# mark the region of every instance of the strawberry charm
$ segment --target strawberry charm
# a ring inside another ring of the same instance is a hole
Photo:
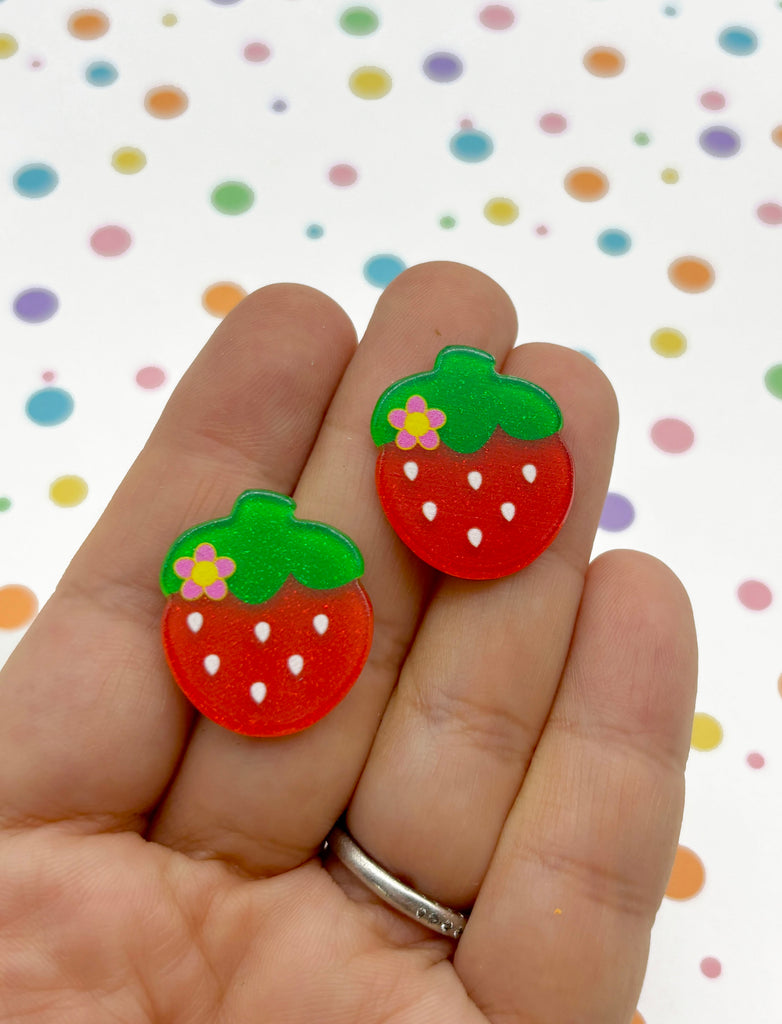
[[[516,572],[537,558],[554,539],[568,512],[573,496],[574,477],[571,458],[558,433],[562,424],[562,414],[550,394],[528,381],[496,373],[493,357],[482,350],[450,345],[439,352],[433,370],[398,380],[382,394],[372,415],[371,436],[380,449],[376,469],[376,486],[385,515],[401,539],[418,557],[442,572],[465,579],[496,579]]]
[[[291,498],[269,491],[248,491],[239,496],[229,517],[197,525],[178,538],[169,551],[161,569],[161,587],[167,598],[162,624],[163,645],[168,663],[179,687],[202,714],[228,729],[249,736],[276,737],[300,731],[320,720],[344,698],[363,669],[372,640],[372,607],[359,579],[363,572],[363,559],[357,547],[346,535],[324,524],[294,518],[295,504]]]

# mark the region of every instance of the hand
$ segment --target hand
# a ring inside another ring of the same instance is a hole
[[[517,321],[506,293],[479,272],[454,264],[429,264],[407,271],[385,290],[361,346],[343,312],[321,292],[277,284],[252,294],[220,326],[177,388],[155,431],[103,516],[6,667],[0,689],[0,1017],[7,1022],[214,1024],[441,1024],[629,1024],[643,977],[650,929],[668,876],[678,836],[695,684],[695,641],[688,599],[674,575],[657,560],[632,551],[613,551],[587,564],[610,473],[617,418],[612,388],[591,361],[567,349],[538,343],[513,349]],[[330,523],[354,538],[367,561],[364,581],[375,609],[375,637],[367,667],[347,698],[313,728],[283,739],[251,741],[194,715],[170,677],[160,644],[158,569],[171,542],[188,526],[228,513],[241,490],[256,487],[294,494],[298,516]],[[526,570],[502,580],[476,583],[437,576],[401,546],[382,514],[374,489],[375,450],[367,428],[375,400],[398,377],[430,368],[437,352],[448,343],[467,344],[496,353],[499,369],[543,385],[564,410],[563,437],[574,458],[577,486],[570,516],[552,546]],[[340,866],[320,863],[318,849],[342,811],[356,840],[390,871],[447,905],[474,909],[458,947],[381,904]]]

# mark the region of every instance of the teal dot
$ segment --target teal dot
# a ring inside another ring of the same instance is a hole
[[[751,30],[743,26],[730,26],[722,31],[717,39],[722,49],[731,54],[743,56],[751,54],[757,49],[758,41],[756,34]]]
[[[100,87],[104,87],[112,84],[118,78],[118,72],[116,67],[111,63],[104,61],[97,61],[92,63],[86,68],[85,75],[87,82],[92,85]]]
[[[631,240],[629,235],[621,229],[615,228],[611,228],[603,231],[598,237],[597,244],[601,251],[609,255],[616,256],[627,254],[631,247]]]
[[[57,425],[68,419],[74,410],[74,402],[72,397],[68,392],[56,387],[47,387],[33,393],[26,403],[26,413],[31,420],[39,425],[48,426]]]
[[[668,5],[664,9],[664,14],[669,17],[676,16],[678,13],[677,9],[674,6]]]
[[[645,146],[650,143],[650,139],[649,135],[645,132],[639,132],[634,135],[633,141],[640,146]]]
[[[14,175],[13,182],[14,187],[19,194],[31,198],[39,198],[49,194],[55,189],[59,181],[58,175],[53,168],[48,165],[40,163],[35,163],[22,166]]]
[[[306,236],[311,239],[318,239],[322,237],[324,233],[324,230],[322,226],[318,224],[310,224],[306,229]]]
[[[450,151],[456,158],[466,162],[479,162],[488,158],[493,152],[494,147],[491,138],[483,132],[473,129],[461,130],[450,139]]]
[[[391,254],[379,254],[370,258],[364,265],[363,272],[365,279],[371,284],[382,288],[386,286],[400,273],[405,269],[405,263],[398,257]]]
[[[439,223],[442,228],[447,229],[451,229],[455,227],[456,221],[454,217],[449,215],[441,217]]]
[[[11,506],[11,502],[9,498],[5,497],[0,497],[0,512],[7,511]]]

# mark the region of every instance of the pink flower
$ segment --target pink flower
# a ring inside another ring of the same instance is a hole
[[[404,409],[400,408],[394,409],[388,414],[388,420],[393,427],[399,431],[395,440],[396,445],[403,450],[413,449],[417,443],[426,450],[435,450],[439,444],[439,437],[436,431],[446,423],[446,415],[441,410],[427,407],[425,399],[417,395],[413,395],[407,401]]]
[[[219,600],[226,596],[228,589],[224,580],[235,572],[236,566],[234,560],[228,557],[217,557],[215,547],[209,543],[202,543],[195,549],[194,558],[183,557],[176,560],[174,567],[175,574],[184,580],[180,592],[186,600],[195,600],[205,593],[210,599]]]

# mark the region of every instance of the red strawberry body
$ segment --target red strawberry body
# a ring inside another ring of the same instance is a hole
[[[401,539],[417,556],[442,572],[468,579],[489,579],[511,574],[532,562],[552,541],[569,511],[573,492],[573,468],[569,453],[557,433],[538,439],[518,439],[497,428],[487,442],[475,452],[464,454],[452,450],[442,443],[429,452],[419,445],[404,451],[392,442],[381,446],[376,469],[377,490],[386,516]]]
[[[198,710],[225,728],[250,736],[280,736],[299,731],[319,720],[343,699],[362,669],[371,641],[371,609],[366,593],[356,580],[328,590],[311,589],[290,577],[272,597],[259,604],[247,604],[229,593],[220,601],[204,596],[191,601],[176,593],[169,596],[163,618],[163,641],[168,661],[178,685]]]

